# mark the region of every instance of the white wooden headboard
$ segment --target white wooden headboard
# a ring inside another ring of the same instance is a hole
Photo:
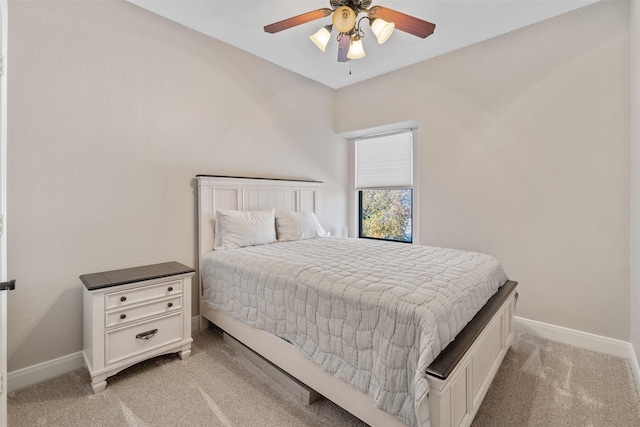
[[[319,195],[322,182],[316,181],[230,177],[205,175],[197,175],[198,189],[198,230],[199,260],[214,249],[214,223],[216,210],[224,209],[245,211],[250,210],[265,210],[273,208],[277,210],[312,212],[318,214],[319,206]]]

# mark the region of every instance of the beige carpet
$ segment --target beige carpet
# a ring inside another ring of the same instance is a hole
[[[86,370],[78,370],[55,379],[11,393],[8,399],[8,426],[261,426],[365,426],[361,422],[325,399],[308,406],[303,405],[285,389],[224,343],[219,331],[209,330],[194,334],[193,352],[189,359],[182,361],[175,355],[162,356],[136,365],[110,378],[105,392],[93,395]],[[473,427],[497,426],[640,426],[640,401],[632,379],[628,361],[551,342],[527,335],[518,334],[474,422]]]
[[[493,382],[473,423],[473,427],[524,426],[569,426],[640,427],[640,403],[629,361],[625,359],[577,348],[525,334],[516,334],[515,340],[507,354]]]

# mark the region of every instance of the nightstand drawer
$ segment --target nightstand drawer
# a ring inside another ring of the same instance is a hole
[[[112,310],[106,313],[105,326],[107,328],[115,326],[128,324],[146,318],[171,312],[177,311],[182,309],[182,295],[177,295],[170,298],[159,300],[146,304],[142,304],[127,307],[117,310]]]
[[[177,313],[151,320],[112,330],[106,332],[105,363],[108,364],[140,354],[182,340],[183,320],[182,311]]]
[[[105,308],[108,309],[122,307],[166,296],[182,293],[182,281],[178,280],[176,281],[169,281],[158,284],[135,288],[117,292],[110,292],[105,295]]]

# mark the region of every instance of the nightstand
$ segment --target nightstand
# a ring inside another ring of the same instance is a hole
[[[182,360],[191,354],[191,280],[196,270],[176,262],[158,264],[82,275],[80,279],[85,286],[83,290],[84,312],[84,342],[83,357],[91,377],[91,384],[95,393],[104,390],[107,384],[106,379],[122,370],[139,362],[163,354],[179,352]]]

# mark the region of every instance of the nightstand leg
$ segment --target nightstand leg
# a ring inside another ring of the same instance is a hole
[[[181,360],[187,359],[190,355],[191,354],[191,350],[189,349],[182,351],[179,354]]]
[[[92,377],[91,385],[95,394],[103,391],[106,387],[107,386],[106,375],[102,375],[100,376]]]

